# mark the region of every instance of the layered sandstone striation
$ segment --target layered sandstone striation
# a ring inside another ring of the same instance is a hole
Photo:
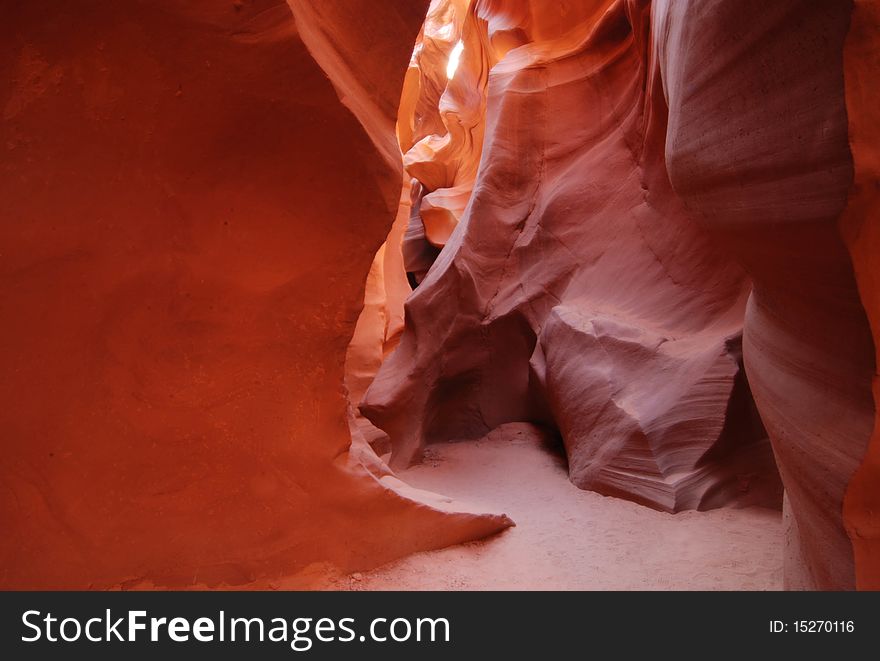
[[[480,160],[486,111],[485,85],[489,70],[495,62],[490,50],[483,47],[481,31],[473,13],[469,12],[470,0],[433,0],[420,40],[416,45],[404,87],[398,129],[405,170],[413,179],[417,215],[412,215],[413,232],[419,232],[430,246],[442,249],[457,225],[470,198]],[[418,267],[410,267],[409,272],[416,272]]]
[[[876,123],[872,118],[877,62],[877,3],[791,0],[766,5],[756,1],[572,0],[553,2],[472,2],[462,29],[464,70],[482,74],[451,81],[436,103],[402,105],[408,126],[427,126],[426,135],[403,143],[408,171],[417,179],[408,242],[423,281],[406,304],[406,328],[398,350],[384,363],[360,408],[391,437],[394,465],[409,464],[427,443],[452,438],[477,438],[504,422],[527,421],[558,429],[568,456],[570,477],[577,485],[673,511],[739,502],[769,502],[778,495],[767,434],[787,492],[786,581],[789,587],[829,589],[878,586],[878,452],[869,442],[876,415],[870,387],[876,364],[869,320],[876,326]],[[456,117],[485,116],[468,122],[474,143],[465,151],[442,111],[453,107]],[[462,181],[467,201],[450,195]],[[445,246],[439,257],[423,248]]]
[[[664,162],[666,110],[659,67],[649,47],[650,5],[646,2],[558,2],[551,11],[539,3],[474,3],[464,27],[465,45],[460,71],[482,74],[455,76],[439,102],[442,116],[456,118],[484,113],[485,141],[452,159],[440,149],[418,148],[442,140],[430,135],[409,152],[404,164],[426,190],[445,190],[457,180],[446,173],[471,172],[479,164],[471,198],[428,276],[406,303],[406,328],[400,347],[385,363],[361,407],[365,414],[392,437],[394,465],[410,463],[425,443],[450,438],[478,438],[496,426],[513,421],[541,422],[559,429],[568,454],[571,479],[581,487],[630,498],[670,511],[718,506],[731,500],[765,499],[773,488],[772,457],[741,370],[741,330],[749,282],[734,260],[716,246],[671,189]],[[435,206],[427,208],[422,199],[421,216],[429,240]],[[467,99],[468,111],[447,112],[454,99]],[[441,143],[456,144],[451,121]]]
[[[396,212],[402,172],[392,133],[400,88],[426,2],[301,3],[276,0],[159,0],[150,3],[36,0],[6,6],[0,34],[0,193],[2,402],[0,585],[6,588],[100,588],[118,585],[261,585],[316,562],[332,562],[345,569],[371,566],[406,553],[484,536],[511,523],[503,516],[473,514],[447,501],[407,489],[361,443],[350,453],[343,375],[344,355],[361,306],[367,272]]]
[[[880,380],[875,367],[880,361],[880,300],[880,160],[880,124],[877,120],[877,109],[880,105],[880,42],[877,37],[880,32],[880,2],[856,0],[844,52],[844,67],[850,147],[854,166],[854,180],[847,207],[841,220],[841,229],[852,257],[854,274],[874,338],[875,362],[873,385],[875,408],[880,400]],[[860,589],[880,590],[880,419],[875,416],[873,433],[866,453],[848,488],[844,504],[844,522],[854,547],[856,583]]]
[[[880,588],[880,442],[876,361],[880,320],[877,121],[880,11],[876,0],[437,0],[159,0],[147,2],[33,0],[8,6],[0,32],[0,312],[2,459],[0,463],[0,588],[279,586],[309,586],[309,566],[329,562],[347,571],[490,534],[512,525],[510,519],[406,486],[387,467],[410,464],[432,442],[492,436],[498,446],[523,424],[541,438],[560,438],[574,485],[673,512],[735,504],[778,505],[784,483],[788,588]]]
[[[455,226],[469,198],[479,161],[485,105],[483,90],[486,76],[491,64],[483,60],[484,50],[477,41],[466,49],[465,44],[479,38],[479,30],[474,29],[474,17],[469,12],[470,0],[432,0],[407,68],[396,123],[397,136],[405,170],[397,218],[387,240],[376,254],[367,282],[365,304],[347,354],[346,383],[355,414],[354,427],[378,448],[384,435],[361,416],[357,408],[386,356],[397,347],[403,329],[403,303],[411,292],[411,285],[421,281]],[[455,50],[465,57],[452,69],[448,66]]]
[[[660,2],[655,7],[655,32],[670,110],[667,159],[674,189],[710,230],[740,260],[754,281],[746,316],[744,349],[747,372],[764,422],[770,434],[786,490],[788,520],[786,581],[790,587],[829,589],[854,586],[853,548],[843,526],[842,509],[845,490],[864,455],[875,416],[870,387],[874,366],[872,339],[839,223],[853,181],[844,90],[843,47],[850,21],[851,3],[788,0],[769,7],[757,2]]]

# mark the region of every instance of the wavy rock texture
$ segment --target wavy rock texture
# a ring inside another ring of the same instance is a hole
[[[650,4],[646,2],[587,2],[572,0],[548,5],[536,2],[475,2],[463,29],[465,48],[462,66],[438,103],[447,128],[443,146],[456,142],[449,118],[479,116],[485,103],[485,141],[477,148],[482,130],[468,129],[473,148],[449,158],[430,136],[410,150],[404,163],[426,191],[445,190],[481,159],[468,206],[452,232],[432,269],[406,304],[406,328],[399,348],[384,364],[361,406],[366,417],[390,434],[395,465],[410,463],[427,441],[479,437],[498,425],[514,421],[542,422],[559,428],[569,457],[571,479],[581,487],[630,498],[670,511],[711,507],[731,501],[764,501],[778,490],[770,450],[742,374],[740,338],[749,283],[741,269],[716,245],[671,189],[664,164],[666,108],[659,68],[650,48]],[[430,224],[423,198],[420,212],[430,242]]]
[[[473,89],[482,98],[479,76],[488,69],[480,60],[470,59],[457,72],[457,82],[448,80],[447,63],[457,42],[463,41],[470,0],[432,0],[414,48],[404,82],[397,122],[397,135],[406,165],[398,214],[391,233],[376,255],[367,281],[365,302],[346,360],[346,382],[355,414],[353,427],[377,448],[388,438],[361,416],[357,408],[386,356],[396,348],[403,330],[404,302],[412,291],[408,277],[419,283],[438,255],[468,199],[478,164],[485,104],[481,101],[467,105]],[[478,46],[467,52],[481,54],[483,50]],[[465,181],[453,189],[455,179]],[[465,100],[454,97],[457,90]],[[478,34],[470,29],[467,36]]]
[[[852,264],[838,225],[852,183],[853,171],[848,144],[843,68],[843,46],[850,19],[850,3],[789,0],[768,5],[757,2],[670,2],[656,2],[654,27],[670,110],[666,160],[675,189],[718,239],[737,255],[755,282],[746,315],[744,345],[746,368],[763,420],[769,431],[788,498],[789,531],[786,576],[788,587],[831,589],[854,586],[853,551],[842,521],[843,492],[865,453],[874,418],[871,383],[874,366],[872,339],[856,285]]]
[[[345,569],[375,565],[402,554],[482,536],[510,524],[505,517],[454,512],[456,506],[400,486],[363,444],[350,454],[342,362],[362,302],[364,279],[397,209],[402,171],[391,153],[394,114],[407,61],[427,4],[416,2],[307,3],[292,2],[309,55],[287,5],[279,1],[163,0],[148,2],[35,0],[6,6],[0,34],[0,173],[3,259],[0,269],[3,453],[0,465],[1,587],[97,588],[118,585],[259,585],[315,562],[333,562]]]
[[[409,74],[405,83],[399,125],[399,135],[404,156],[404,168],[417,181],[419,219],[424,238],[431,247],[442,248],[457,225],[470,198],[481,156],[486,110],[485,86],[488,71],[494,63],[491,50],[483,47],[481,30],[469,8],[472,2],[463,0],[435,0],[430,8],[421,39],[413,54],[410,71],[417,71],[418,75]],[[463,49],[460,61],[452,79],[447,79],[447,64],[455,47],[460,43]]]
[[[860,296],[871,326],[876,353],[880,348],[880,226],[878,211],[880,207],[880,126],[876,118],[880,100],[880,42],[877,37],[880,32],[880,4],[874,0],[868,1],[857,0],[854,5],[850,30],[846,39],[844,64],[850,147],[854,163],[854,183],[841,224],[852,259]],[[880,590],[880,418],[875,417],[875,426],[868,450],[848,489],[844,503],[844,520],[853,544],[855,555],[856,584],[861,589]],[[880,379],[877,375],[876,364],[880,364],[880,356],[876,356],[873,388],[875,404],[880,401]]]
[[[346,382],[351,403],[356,406],[374,377],[386,355],[396,347],[404,327],[403,306],[411,291],[404,266],[401,246],[410,216],[411,204],[408,190],[404,190],[391,231],[374,258],[366,283],[364,307],[359,317],[354,336],[348,348],[346,362]]]
[[[787,492],[786,580],[789,587],[837,589],[880,585],[877,440],[867,450],[876,412],[870,395],[875,353],[868,318],[877,328],[877,232],[873,222],[878,172],[876,145],[877,2],[857,2],[843,59],[852,6],[849,2],[638,1],[499,2],[475,1],[462,27],[467,78],[453,81],[432,110],[435,91],[404,107],[410,126],[429,126],[407,156],[408,171],[418,180],[404,251],[420,280],[435,257],[424,245],[447,246],[406,306],[406,329],[399,349],[383,366],[362,404],[362,412],[391,435],[397,465],[410,462],[426,443],[453,437],[474,438],[505,422],[520,420],[549,424],[561,432],[575,484],[669,510],[710,507],[745,497],[767,501],[774,489],[772,464],[753,405],[760,409]],[[450,148],[456,138],[442,109],[456,108],[450,118],[476,116],[485,104],[485,119],[468,121],[473,145],[466,153]],[[481,160],[466,204],[449,193],[477,157]]]

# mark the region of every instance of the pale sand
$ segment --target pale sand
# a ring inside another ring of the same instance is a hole
[[[626,501],[580,490],[568,482],[563,459],[546,448],[526,426],[509,426],[480,440],[431,446],[423,463],[397,474],[409,484],[505,512],[515,520],[518,526],[487,540],[413,555],[369,572],[333,580],[330,589],[377,590],[462,590],[511,589],[534,590],[777,590],[782,588],[782,526],[780,512],[761,508],[729,509],[668,515]]]

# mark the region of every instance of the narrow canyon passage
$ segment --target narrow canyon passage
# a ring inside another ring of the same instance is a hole
[[[411,485],[508,514],[518,525],[487,540],[416,554],[366,573],[330,581],[328,588],[362,590],[488,590],[492,589],[593,590],[622,589],[647,590],[782,590],[782,523],[779,511],[758,507],[666,514],[626,501],[578,489],[568,480],[565,462],[536,428],[522,423],[503,426],[480,440],[432,445],[421,463],[397,474]]]
[[[822,590],[880,589],[880,295],[880,161],[875,99],[880,69],[880,0],[226,0],[87,1],[33,0],[11,5],[0,30],[0,365],[0,530],[0,589],[769,589]]]
[[[356,420],[353,426],[406,484],[449,498],[459,509],[505,513],[517,525],[489,539],[412,556],[355,579],[330,580],[330,588],[379,589],[782,589],[782,491],[767,437],[743,371],[741,337],[749,281],[730,258],[713,246],[670,189],[662,158],[666,108],[657,77],[632,38],[648,14],[628,14],[625,5],[567,5],[573,23],[534,8],[522,16],[515,58],[493,32],[490,9],[461,0],[433,1],[406,75],[397,128],[405,173],[397,218],[366,279],[365,306],[347,356],[347,383]],[[597,111],[606,95],[620,97],[622,124]],[[645,142],[634,178],[626,140]],[[638,83],[618,72],[617,52],[629,52],[626,69],[646,78]],[[613,49],[599,37],[595,26],[617,22]],[[541,441],[541,427],[565,442]],[[546,17],[542,32],[531,22]]]

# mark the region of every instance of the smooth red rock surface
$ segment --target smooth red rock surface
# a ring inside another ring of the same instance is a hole
[[[852,256],[855,275],[861,300],[865,308],[874,338],[875,352],[880,348],[880,216],[880,124],[877,120],[877,109],[880,105],[880,42],[877,37],[880,32],[880,2],[856,0],[845,47],[844,66],[850,147],[854,163],[854,183],[847,208],[841,221],[841,228]],[[856,583],[860,589],[880,590],[880,427],[875,414],[874,430],[867,452],[849,486],[844,503],[844,521],[854,546]],[[875,367],[874,380],[874,401],[880,403],[880,384]],[[874,365],[880,363],[879,355]]]
[[[305,49],[288,5],[278,0],[159,0],[148,2],[34,0],[6,5],[0,33],[0,242],[3,254],[0,276],[3,448],[0,463],[0,586],[7,588],[75,588],[149,585],[170,587],[262,584],[315,562],[330,562],[349,570],[378,564],[402,554],[479,537],[509,525],[505,517],[472,515],[404,488],[363,445],[350,454],[343,375],[343,358],[361,306],[366,275],[397,211],[402,170],[381,145],[393,144],[393,119],[404,71],[427,4],[410,0],[321,4],[317,16],[291,2],[313,55]],[[363,89],[346,88],[349,74],[358,76]],[[347,95],[343,105],[327,74]]]

